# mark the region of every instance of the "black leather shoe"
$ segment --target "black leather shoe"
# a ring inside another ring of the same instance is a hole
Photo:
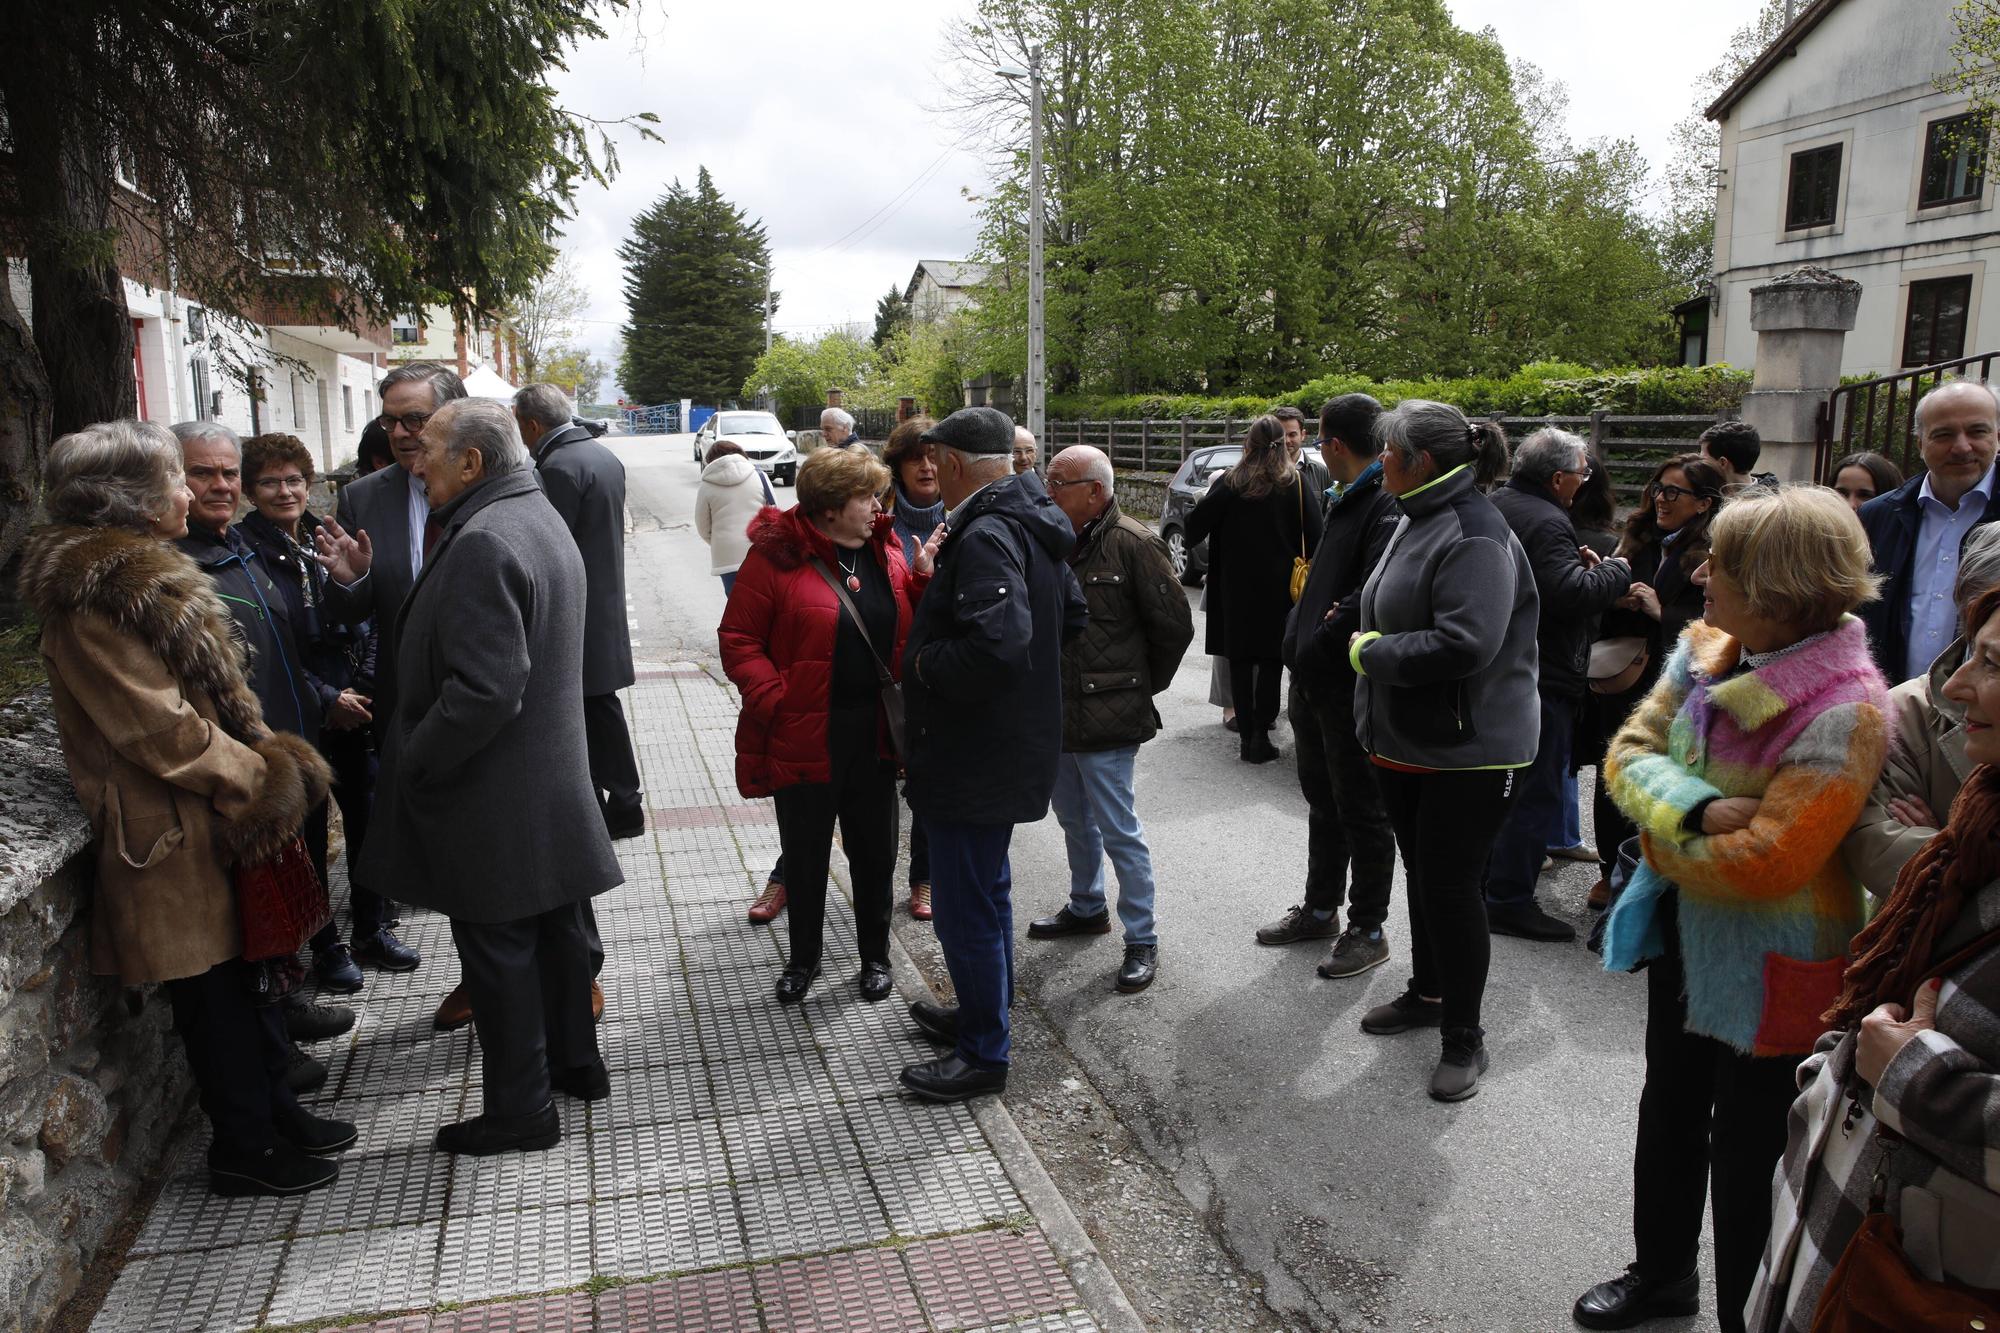
[[[323,1087],[329,1078],[326,1066],[306,1052],[294,1045],[283,1075],[287,1087],[296,1096],[308,1095]]]
[[[1138,993],[1153,984],[1157,971],[1157,945],[1129,944],[1125,948],[1124,959],[1116,980],[1116,989],[1121,993]]]
[[[1093,916],[1078,916],[1067,904],[1054,915],[1034,920],[1030,924],[1028,932],[1030,938],[1043,939],[1085,934],[1106,934],[1112,929],[1109,910]]]
[[[582,1101],[591,1102],[607,1099],[611,1090],[609,1076],[601,1058],[588,1064],[551,1071],[551,1083],[556,1090]]]
[[[436,1133],[435,1148],[441,1152],[474,1156],[489,1156],[514,1151],[541,1151],[555,1146],[561,1139],[560,1120],[552,1102],[540,1111],[526,1116],[504,1117],[483,1114],[464,1121],[442,1126]]]
[[[1267,730],[1242,731],[1239,746],[1239,757],[1242,762],[1257,764],[1272,762],[1280,757],[1280,751],[1270,742]]]
[[[337,1164],[309,1155],[290,1144],[282,1142],[275,1146],[255,1153],[211,1153],[209,1160],[210,1185],[213,1193],[223,1197],[284,1196],[300,1194],[328,1186],[338,1178],[339,1170]]]
[[[905,1066],[900,1075],[901,1084],[918,1097],[935,1102],[959,1102],[976,1096],[1003,1093],[1007,1082],[1007,1069],[983,1070],[971,1065],[954,1053],[932,1061]]]
[[[794,967],[784,969],[775,986],[775,994],[779,1004],[797,1004],[806,997],[814,980],[820,975],[820,967],[816,965],[809,969]]]
[[[387,972],[408,972],[416,969],[422,960],[419,951],[399,940],[390,928],[385,927],[372,936],[356,940],[352,947],[354,958],[362,964]]]
[[[955,1045],[957,1040],[959,1011],[956,1006],[946,1007],[929,1001],[919,1000],[910,1005],[909,1012],[913,1021],[928,1040],[949,1046]]]
[[[329,1156],[340,1152],[355,1144],[358,1129],[352,1123],[314,1116],[301,1108],[295,1112],[275,1117],[275,1127],[281,1139],[301,1152],[314,1156]]]
[[[321,988],[338,993],[350,994],[362,990],[364,979],[361,970],[354,960],[350,946],[343,944],[335,944],[326,949],[314,951],[313,972]]]
[[[893,988],[890,968],[884,963],[867,962],[862,964],[857,980],[858,989],[862,1000],[869,1002],[879,1002],[889,996]]]
[[[287,994],[282,1001],[284,1021],[288,1036],[295,1042],[314,1042],[328,1040],[352,1030],[356,1020],[355,1011],[344,1006],[316,1004],[310,1001],[304,991],[296,990]]]
[[[1531,899],[1525,902],[1502,905],[1488,904],[1487,911],[1490,933],[1521,938],[1539,942],[1567,942],[1575,940],[1576,932],[1572,925],[1549,914]]]
[[[1634,1327],[1651,1319],[1692,1315],[1698,1312],[1699,1273],[1692,1273],[1669,1283],[1650,1282],[1629,1267],[1623,1275],[1592,1287],[1574,1303],[1573,1320],[1585,1328],[1603,1330],[1620,1330]]]
[[[604,816],[609,836],[615,840],[627,839],[642,836],[646,829],[646,816],[643,806],[635,806],[628,810],[618,811],[607,807]]]

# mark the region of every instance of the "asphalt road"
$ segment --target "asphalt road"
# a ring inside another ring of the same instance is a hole
[[[1438,1050],[1434,1031],[1380,1039],[1359,1032],[1359,1014],[1399,993],[1408,975],[1400,873],[1390,920],[1391,962],[1357,979],[1330,983],[1313,974],[1324,945],[1260,948],[1251,932],[1301,896],[1307,827],[1287,729],[1279,728],[1282,761],[1257,768],[1240,763],[1208,693],[1198,608],[1195,646],[1160,706],[1166,730],[1140,752],[1139,807],[1155,857],[1161,979],[1140,997],[1116,995],[1117,935],[1048,943],[1025,939],[1026,922],[1065,901],[1068,881],[1061,832],[1052,818],[1016,831],[1013,854],[1020,990],[1040,1021],[1024,1024],[1017,1064],[1036,1061],[1038,1041],[1082,1076],[1285,1326],[1319,1329],[1568,1330],[1574,1296],[1630,1260],[1630,1156],[1642,1066],[1643,980],[1605,974],[1581,944],[1547,945],[1496,937],[1484,1015],[1492,1067],[1474,1100],[1445,1107],[1423,1091]],[[722,595],[690,518],[697,473],[683,437],[610,441],[629,465],[633,544],[628,582],[645,634],[639,657],[713,663]],[[1595,870],[1562,862],[1543,882],[1543,905],[1587,928],[1583,899]],[[1216,1277],[1216,1318],[1190,1318],[1189,1300],[1139,1303],[1163,1327],[1249,1327]],[[1109,1237],[1113,1265],[1129,1289],[1143,1280],[1117,1254],[1145,1250],[1146,1237]],[[1672,1331],[1715,1328],[1707,1313],[1649,1326]],[[1146,1227],[1149,1209],[1134,1209],[1114,1226]],[[1050,1171],[1067,1190],[1061,1152],[1051,1153]]]

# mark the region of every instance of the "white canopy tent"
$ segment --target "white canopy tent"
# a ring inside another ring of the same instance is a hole
[[[518,390],[489,367],[482,365],[473,369],[464,379],[464,386],[469,397],[481,399],[503,400],[511,403]]]

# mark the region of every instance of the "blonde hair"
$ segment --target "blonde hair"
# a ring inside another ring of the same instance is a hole
[[[1718,512],[1710,528],[1710,561],[1742,587],[1750,611],[1764,618],[1815,632],[1830,628],[1856,607],[1877,597],[1880,579],[1871,572],[1870,544],[1848,501],[1830,489],[1811,485],[1748,488]]]
[[[796,479],[798,502],[808,515],[816,515],[829,510],[838,510],[859,495],[880,495],[890,483],[889,469],[867,449],[819,448],[809,454],[801,464]]]

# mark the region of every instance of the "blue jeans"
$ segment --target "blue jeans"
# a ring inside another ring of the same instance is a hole
[[[1155,882],[1144,831],[1134,809],[1134,769],[1137,745],[1115,750],[1061,754],[1052,801],[1054,812],[1065,834],[1071,879],[1070,911],[1079,917],[1096,917],[1107,911],[1103,862],[1108,855],[1119,881],[1118,909],[1127,944],[1156,945],[1154,914]]]
[[[1578,793],[1578,777],[1573,768],[1562,780],[1561,795],[1562,801],[1560,819],[1552,828],[1552,839],[1547,847],[1550,852],[1572,848],[1583,844]]]
[[[1013,825],[970,824],[925,817],[933,888],[934,927],[959,1002],[957,1053],[976,1068],[1006,1069],[1010,1058],[1009,1014],[1013,988],[1013,931],[1008,851]]]

